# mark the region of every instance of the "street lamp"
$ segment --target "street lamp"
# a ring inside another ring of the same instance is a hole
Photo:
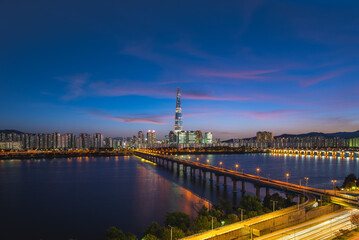
[[[169,226],[171,229],[171,238],[170,239],[172,240],[173,236],[173,227],[169,225]]]
[[[222,167],[223,162],[218,163],[220,164],[220,167]]]
[[[236,171],[236,173],[239,166],[238,164],[235,165]]]
[[[287,184],[289,179],[290,174],[288,173],[286,173],[286,178]]]
[[[271,200],[272,203],[273,201],[273,213],[275,210],[275,203],[279,202],[277,201]]]
[[[257,175],[258,176],[259,176],[260,168],[258,168],[256,169]]]
[[[308,188],[308,184],[309,178],[307,177],[304,178],[306,182],[306,188]]]
[[[335,196],[335,183],[338,181],[336,180],[331,180],[331,181],[333,184],[333,192]]]

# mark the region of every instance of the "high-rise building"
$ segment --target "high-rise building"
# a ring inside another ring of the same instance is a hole
[[[181,144],[184,143],[188,142],[187,141],[187,136],[186,131],[181,131],[179,132],[178,132],[177,136],[178,140],[177,142]]]
[[[212,141],[213,137],[212,132],[206,132],[205,135],[205,143],[208,144],[212,144]]]
[[[203,139],[202,132],[201,130],[197,130],[196,132],[195,130],[196,138],[196,143],[202,143]]]
[[[156,141],[156,131],[154,130],[148,130],[147,133],[147,143],[150,144],[154,144]]]
[[[174,133],[177,134],[179,132],[183,130],[182,114],[181,101],[181,97],[180,90],[178,87],[177,92],[176,104],[175,119],[175,124]]]
[[[104,143],[104,136],[100,133],[95,133],[93,137],[93,147],[96,149],[103,148],[104,144],[103,141]]]
[[[169,142],[171,143],[175,143],[176,141],[176,136],[174,132],[172,131],[170,131],[169,134]]]
[[[139,143],[145,143],[144,136],[144,135],[143,131],[139,131],[138,134]]]
[[[261,131],[257,132],[256,137],[257,137],[256,141],[259,142],[272,142],[273,140],[273,136],[272,132],[268,132],[266,131],[260,132]]]
[[[186,143],[190,143],[191,144],[196,143],[196,133],[193,131],[186,131]]]
[[[81,133],[79,139],[80,139],[79,142],[79,148],[84,149],[88,149],[92,147],[91,136],[89,134],[85,133]]]

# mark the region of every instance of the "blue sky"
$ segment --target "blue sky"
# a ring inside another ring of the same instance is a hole
[[[27,132],[101,132],[108,136],[133,136],[140,130],[155,129],[161,138],[173,129],[176,89],[181,87],[184,129],[191,130],[213,131],[216,137],[224,139],[232,137],[251,137],[259,130],[272,131],[276,134],[286,133],[351,131],[359,129],[359,80],[359,1],[353,1],[213,1],[39,1],[28,1],[4,0],[0,9],[0,70],[2,111],[0,125],[2,129],[16,129]]]

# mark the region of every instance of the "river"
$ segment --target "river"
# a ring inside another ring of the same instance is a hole
[[[208,201],[215,202],[221,197],[232,198],[230,187],[226,192],[222,185],[219,190],[209,184],[198,180],[194,181],[188,177],[168,171],[151,163],[142,161],[135,157],[81,157],[83,158],[22,160],[0,160],[0,239],[64,239],[75,238],[79,240],[84,239],[99,239],[104,236],[107,228],[114,225],[121,229],[139,234],[153,221],[163,222],[167,211],[182,211],[194,217],[197,209],[204,205],[208,206]],[[185,155],[180,157],[193,161],[216,165],[232,169],[238,164],[237,170],[260,175],[279,180],[286,180],[285,174],[290,173],[288,181],[297,183],[305,177],[309,177],[309,186],[331,188],[331,179],[336,179],[340,185],[344,177],[350,173],[358,174],[358,159],[347,159],[312,157],[278,156],[267,154],[237,154],[235,155]],[[247,184],[246,189],[248,193],[255,193],[252,184]],[[257,174],[256,168],[261,169]]]

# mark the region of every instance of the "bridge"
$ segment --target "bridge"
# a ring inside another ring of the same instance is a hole
[[[200,163],[187,160],[180,159],[174,156],[166,155],[159,151],[144,150],[142,151],[134,151],[135,155],[139,157],[157,164],[171,171],[183,172],[184,175],[189,175],[194,178],[197,176],[204,182],[208,181],[207,174],[209,174],[209,183],[214,184],[218,187],[220,186],[220,178],[223,178],[224,185],[227,185],[227,178],[232,179],[233,189],[233,194],[237,193],[237,182],[241,183],[241,191],[245,193],[245,183],[253,183],[256,189],[256,194],[259,198],[261,188],[266,188],[266,194],[269,194],[269,189],[275,189],[284,192],[293,193],[301,196],[300,200],[301,205],[298,198],[298,205],[263,215],[250,219],[198,234],[187,237],[184,239],[193,240],[208,239],[215,240],[246,239],[246,234],[255,234],[259,236],[283,229],[315,219],[320,216],[327,215],[335,213],[340,215],[339,211],[344,211],[342,206],[338,205],[330,205],[320,208],[311,208],[317,203],[316,199],[324,195],[329,195],[332,201],[338,204],[343,204],[356,207],[359,206],[357,198],[349,195],[337,193],[335,191],[331,191],[303,186],[271,179],[259,176],[253,175]]]
[[[135,151],[135,155],[157,164],[173,171],[175,168],[177,172],[183,171],[184,174],[188,175],[188,171],[191,177],[196,177],[196,175],[205,182],[207,179],[207,174],[209,174],[209,181],[216,184],[218,188],[220,185],[220,178],[223,178],[224,186],[228,185],[227,179],[232,179],[233,191],[236,194],[238,190],[237,186],[240,182],[242,192],[245,192],[245,183],[253,183],[256,190],[256,194],[259,198],[262,187],[266,189],[266,194],[269,194],[269,189],[275,189],[284,192],[297,194],[302,196],[301,202],[304,202],[306,198],[320,197],[324,195],[328,195],[337,202],[345,203],[350,205],[359,206],[358,202],[358,198],[349,195],[337,193],[333,191],[314,188],[276,180],[265,177],[245,173],[214,166],[192,161],[180,159],[170,155],[164,155],[159,152],[153,152],[142,150],[144,151]]]
[[[273,154],[287,155],[308,156],[328,157],[351,158],[359,158],[359,151],[339,150],[325,150],[305,149],[266,149],[269,151]]]

